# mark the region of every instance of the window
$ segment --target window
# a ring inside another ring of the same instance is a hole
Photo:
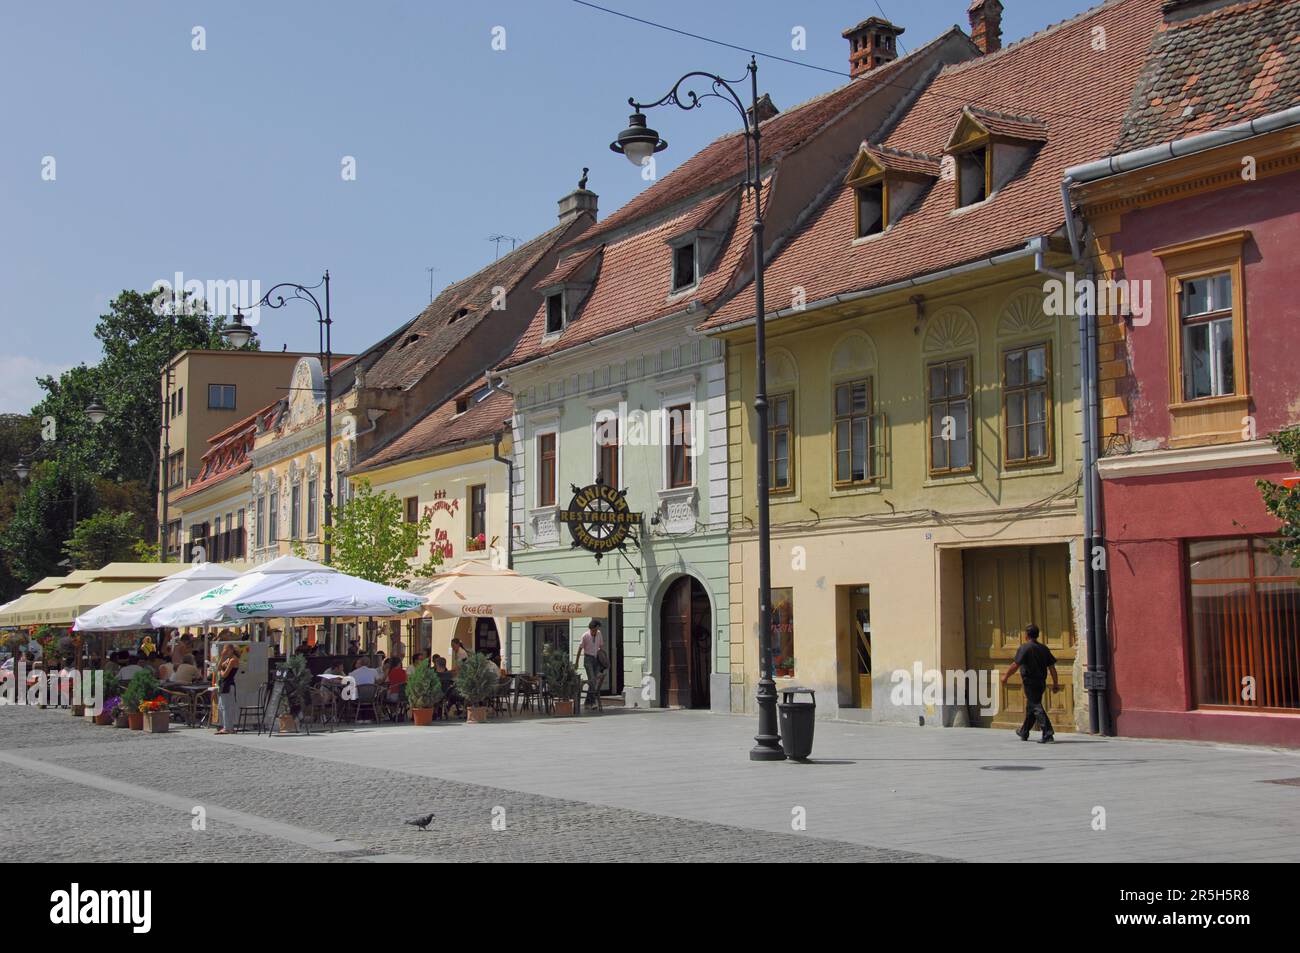
[[[267,543],[273,545],[279,541],[279,495],[277,489],[272,489],[269,496],[267,532]]]
[[[318,510],[318,480],[314,478],[307,481],[307,520],[306,535],[310,538],[317,536],[319,515]]]
[[[876,478],[875,419],[871,412],[873,404],[872,383],[870,378],[834,385],[835,436],[835,455],[834,482],[837,487],[847,487],[869,483]]]
[[[788,588],[772,588],[771,622],[774,674],[778,677],[793,677],[795,664],[794,641],[793,590]]]
[[[221,517],[217,515],[213,522],[213,529],[208,556],[211,561],[216,562],[224,561],[225,557],[223,542],[223,525]]]
[[[460,415],[466,413],[469,408],[470,401],[469,397],[457,397],[455,405],[455,415]]]
[[[258,549],[264,547],[266,540],[266,529],[265,525],[266,507],[266,500],[265,496],[259,496],[255,503],[255,519],[256,523],[255,534],[255,544]]]
[[[236,405],[235,398],[235,384],[208,384],[208,409],[234,410]]]
[[[404,521],[408,523],[419,523],[419,505],[417,496],[405,497],[404,504]]]
[[[769,489],[774,492],[793,491],[794,484],[792,416],[793,394],[786,394],[770,398],[768,420]]]
[[[1006,350],[1003,355],[1004,368],[1003,379],[1004,399],[1003,424],[1004,462],[1009,465],[1043,462],[1051,460],[1051,432],[1049,423],[1051,402],[1049,386],[1050,356],[1048,343],[1039,344]]]
[[[1267,539],[1255,537],[1191,541],[1187,545],[1190,621],[1196,700],[1198,705],[1285,711],[1300,711],[1300,576],[1287,560],[1272,553]]]
[[[928,392],[930,449],[929,472],[932,476],[969,470],[973,467],[971,400],[971,358],[962,358],[930,364],[928,368]]]
[[[174,416],[181,415],[184,411],[184,387],[179,387],[175,393],[175,409]]]
[[[469,536],[476,541],[482,535],[486,541],[486,485],[480,485],[469,486]]]
[[[174,489],[183,485],[185,478],[184,450],[175,453],[169,458],[168,467],[168,483],[169,489]]]
[[[1186,278],[1179,283],[1179,311],[1181,335],[1181,360],[1183,384],[1182,399],[1187,401],[1235,394],[1233,282],[1231,272],[1223,271],[1212,274]]]
[[[670,407],[666,410],[667,420],[668,488],[679,488],[691,486],[693,482],[692,455],[691,405],[687,403]]]
[[[855,189],[857,234],[859,238],[881,233],[888,224],[886,220],[885,189],[883,180],[875,183],[859,186]]]
[[[347,477],[341,474],[336,477],[336,485],[335,498],[333,502],[333,507],[336,508],[342,506],[347,502],[349,489],[349,482]]]
[[[676,247],[673,254],[673,265],[672,288],[674,292],[688,287],[694,284],[696,280],[696,242],[689,242]]]
[[[564,329],[565,317],[562,292],[557,292],[546,296],[546,334],[558,333]]]
[[[537,506],[554,506],[556,502],[557,472],[556,445],[556,434],[552,432],[537,435],[537,444],[538,465]]]
[[[181,547],[182,531],[182,521],[176,520],[170,522],[168,526],[167,539],[167,550],[169,554],[179,552]]]
[[[989,193],[988,164],[990,146],[983,146],[956,155],[957,165],[957,186],[958,192],[957,201],[958,207],[963,207],[983,201]]]
[[[296,540],[300,538],[301,534],[301,484],[296,484],[291,487],[290,528],[290,539]]]
[[[597,416],[596,427],[596,481],[610,487],[621,487],[619,418],[609,413]]]

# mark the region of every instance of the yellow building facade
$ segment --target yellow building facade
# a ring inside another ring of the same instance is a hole
[[[1082,652],[1076,652],[1082,617],[1081,429],[1076,322],[1044,314],[1043,275],[1024,257],[1016,262],[878,297],[784,316],[767,324],[774,638],[778,690],[795,684],[816,690],[820,716],[917,724],[1019,724],[1024,708],[1016,679],[994,715],[981,715],[977,692],[968,689],[969,705],[957,706],[931,683],[974,669],[984,681],[1008,666],[1027,623],[1036,622],[1061,664],[1062,687],[1048,699],[1052,719],[1067,730],[1082,716]],[[733,695],[753,710],[758,668],[758,620],[753,328],[726,332],[731,510],[730,576]],[[1009,407],[1024,399],[1046,402],[1045,421],[1031,434],[1008,431]],[[1033,364],[1032,383],[1018,376],[1025,362]]]

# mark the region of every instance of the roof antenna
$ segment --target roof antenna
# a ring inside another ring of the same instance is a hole
[[[432,304],[434,299],[434,286],[433,273],[438,270],[436,267],[430,266],[425,269],[429,276],[429,288],[430,304]]]
[[[517,244],[520,239],[518,237],[501,234],[494,234],[486,239],[496,244],[496,258],[499,259],[500,247],[502,242],[507,240],[511,241],[513,253]]]

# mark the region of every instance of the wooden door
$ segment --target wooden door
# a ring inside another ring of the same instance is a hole
[[[691,593],[689,577],[682,577],[671,584],[662,601],[660,623],[661,682],[659,696],[661,705],[665,707],[685,707],[690,705],[690,639]]]
[[[1040,627],[1040,640],[1056,655],[1060,687],[1054,692],[1049,684],[1044,701],[1055,728],[1071,732],[1074,720],[1072,671],[1076,650],[1069,586],[1069,552],[1065,543],[1041,546],[1007,547],[968,550],[963,554],[966,616],[967,664],[977,671],[995,670],[998,678],[1011,663],[1023,639],[1024,628],[1032,622]],[[979,716],[982,725],[997,727],[1020,727],[1026,709],[1020,676],[1013,676],[1003,691],[998,713],[991,717]],[[978,714],[976,707],[972,706],[972,717]]]

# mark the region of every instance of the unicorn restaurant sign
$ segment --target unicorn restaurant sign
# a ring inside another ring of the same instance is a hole
[[[630,510],[625,491],[597,483],[580,488],[575,485],[571,487],[574,494],[568,506],[559,512],[559,521],[569,527],[573,547],[585,549],[594,554],[598,563],[605,554],[624,549],[628,539],[641,525],[643,513]]]

